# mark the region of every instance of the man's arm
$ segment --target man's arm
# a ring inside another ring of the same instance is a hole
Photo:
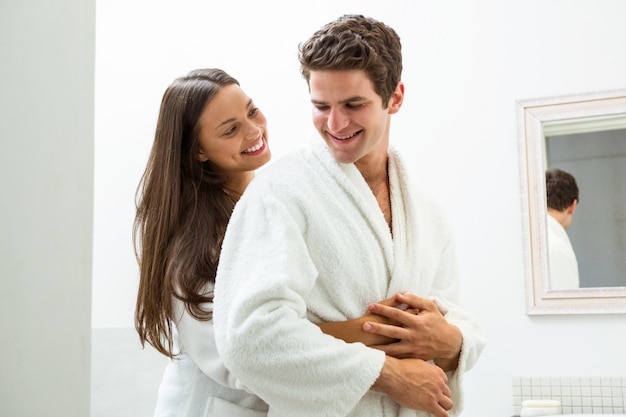
[[[447,376],[441,368],[419,359],[399,359],[387,356],[381,372],[372,389],[384,392],[400,404],[411,409],[423,410],[430,413],[436,417],[449,417],[448,410],[452,409],[451,391],[447,384]]]

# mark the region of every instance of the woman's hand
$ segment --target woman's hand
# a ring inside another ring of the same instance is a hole
[[[384,345],[397,342],[398,340],[376,332],[366,332],[363,330],[366,323],[375,323],[376,325],[397,326],[401,326],[401,324],[383,315],[378,314],[368,309],[363,316],[355,319],[339,322],[335,322],[317,323],[317,326],[325,333],[350,343],[359,342],[371,347]],[[377,305],[383,306],[391,308],[395,308],[399,305],[395,296],[381,301]]]

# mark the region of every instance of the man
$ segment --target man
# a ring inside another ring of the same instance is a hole
[[[546,170],[547,215],[549,276],[550,280],[550,289],[570,289],[579,288],[579,274],[576,256],[566,231],[570,227],[579,199],[579,190],[574,177],[570,174],[559,169]]]
[[[269,416],[457,416],[462,408],[461,386],[463,373],[475,365],[485,342],[478,322],[459,307],[459,289],[452,232],[439,206],[409,179],[401,158],[389,145],[390,117],[401,109],[404,93],[400,40],[395,31],[380,22],[361,16],[344,16],[323,27],[299,47],[301,71],[307,81],[313,106],[313,122],[324,142],[279,160],[256,177],[234,210],[223,246],[216,286],[214,313],[216,342],[225,364],[245,387],[269,403]],[[346,320],[358,326],[356,339],[335,333],[325,325]],[[371,333],[387,337],[395,342],[371,347],[362,343]],[[398,306],[374,302],[395,296]]]

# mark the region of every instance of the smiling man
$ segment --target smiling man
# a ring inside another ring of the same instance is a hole
[[[217,279],[214,314],[216,343],[226,365],[244,386],[269,404],[269,416],[454,416],[462,410],[462,377],[476,362],[484,346],[484,335],[478,322],[461,308],[453,233],[439,205],[409,178],[401,157],[390,145],[390,118],[402,108],[403,96],[401,42],[395,31],[383,23],[363,16],[347,15],[325,25],[299,47],[301,71],[308,84],[313,111],[312,120],[323,141],[279,160],[256,177],[235,209],[224,242]]]

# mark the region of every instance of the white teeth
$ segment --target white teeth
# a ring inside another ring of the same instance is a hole
[[[263,145],[263,140],[261,140],[255,145],[254,145],[247,149],[242,152],[244,153],[251,153],[256,151],[260,149]]]
[[[357,132],[355,132],[351,134],[346,136],[334,136],[338,139],[341,140],[345,140],[351,138],[357,134],[355,133],[359,133]]]

